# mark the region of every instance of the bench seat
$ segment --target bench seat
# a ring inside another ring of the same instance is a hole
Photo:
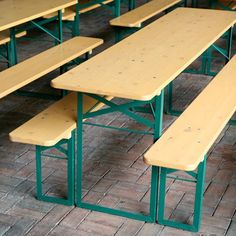
[[[53,104],[48,108],[34,117],[30,120],[9,134],[11,141],[16,142],[29,144],[43,146],[52,146],[56,144],[63,139],[70,139],[72,131],[76,128],[77,115],[76,111],[77,103],[77,98],[76,93],[71,93]],[[91,111],[95,111],[101,108],[103,104],[98,102],[94,99],[88,96],[85,96],[84,101],[84,112]],[[106,99],[112,99],[111,98]]]
[[[200,229],[205,176],[206,166],[206,155],[209,150],[230,119],[236,111],[236,55],[231,60],[209,84],[181,115],[144,155],[144,162],[149,165],[153,166],[160,167],[160,177],[159,198],[158,223],[165,225],[179,228],[196,232]],[[164,218],[165,213],[166,181],[168,177],[178,179],[178,177],[168,176],[178,170],[185,171],[192,179],[185,179],[181,178],[178,180],[196,183],[196,187],[194,205],[194,209],[193,224],[191,225],[174,221],[174,220]]]
[[[176,169],[190,171],[195,170],[201,161],[203,161],[204,156],[213,144],[221,132],[236,110],[236,55],[231,60],[192,103],[153,146],[150,149],[145,155],[144,160],[147,164],[152,165]]]
[[[0,34],[0,45],[2,45],[10,42],[10,34],[9,30],[4,30],[6,31],[1,31]],[[18,38],[22,37],[26,35],[26,31],[24,31],[16,34],[16,38]]]
[[[32,82],[50,72],[86,53],[91,51],[95,48],[103,43],[103,40],[101,39],[87,37],[83,37],[79,36],[71,39],[61,44],[47,50],[12,67],[0,73],[0,85],[1,83],[0,92],[0,98],[5,96]]]
[[[110,21],[110,25],[114,26],[125,27],[140,27],[143,22],[160,13],[181,2],[181,0],[153,0],[147,3],[146,3],[141,6],[134,9]]]
[[[77,93],[71,93],[55,103],[9,134],[11,141],[29,144],[36,145],[36,171],[37,199],[39,200],[56,203],[67,205],[75,205],[75,191],[74,187],[75,181],[75,147],[75,132],[77,121]],[[60,197],[50,196],[46,193],[43,193],[42,180],[42,159],[45,155],[44,151],[56,148],[61,153],[56,155],[51,154],[45,156],[60,159],[65,159],[67,162],[67,197]],[[88,111],[95,111],[101,108],[104,104],[90,97],[85,95],[83,99],[83,109],[85,113]],[[106,97],[107,100],[111,100],[113,97]],[[60,146],[66,144],[68,146]]]
[[[76,14],[76,7],[74,6],[72,6],[65,9],[64,10],[62,16],[62,20],[74,21],[74,18]],[[83,3],[89,3],[89,1],[85,1],[87,0],[83,1],[82,0],[81,6],[80,4],[81,8],[79,12],[80,14],[85,13],[100,7],[101,5],[102,4],[96,3],[94,4],[83,8]],[[57,16],[57,13],[53,13],[51,14],[46,15],[43,17],[47,19]],[[101,3],[104,5],[108,4],[114,1],[115,0],[105,0]]]

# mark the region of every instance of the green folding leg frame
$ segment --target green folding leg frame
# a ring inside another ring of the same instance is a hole
[[[191,70],[185,70],[184,72],[188,73],[199,74],[203,74],[213,76],[214,76],[218,73],[211,71],[212,57],[212,53],[213,49],[215,50],[222,55],[225,60],[225,65],[231,58],[232,45],[233,27],[232,27],[222,36],[226,36],[226,47],[227,48],[223,49],[218,46],[214,44],[203,53],[202,57],[202,61],[201,68],[199,71]],[[183,112],[173,109],[172,99],[173,101],[173,82],[171,82],[166,88],[166,96],[165,113],[171,115],[178,116]],[[236,120],[232,120],[231,119],[230,124],[235,125],[236,125]]]
[[[74,182],[75,176],[74,170],[75,160],[74,156],[75,148],[75,131],[73,131],[70,139],[66,140],[62,140],[55,145],[50,147],[36,146],[36,196],[38,200],[55,203],[66,205],[73,205],[75,204],[74,197],[74,188],[75,180]],[[65,160],[67,161],[67,198],[62,198],[51,196],[49,196],[43,193],[42,171],[42,159],[43,157],[47,157]],[[62,154],[61,156],[57,156],[43,153],[43,152],[54,148],[56,149]],[[67,147],[66,149],[64,146],[61,145],[66,145]]]
[[[203,161],[199,164],[197,173],[191,171],[185,172],[194,178],[195,180],[171,177],[169,178],[173,178],[178,179],[183,181],[194,182],[196,183],[195,200],[194,204],[193,223],[194,224],[190,225],[186,223],[182,223],[174,221],[170,219],[165,219],[165,207],[166,187],[166,178],[168,178],[168,174],[175,172],[177,170],[165,168],[161,168],[160,171],[160,176],[159,197],[159,202],[158,217],[157,221],[159,224],[177,228],[181,229],[195,232],[199,231],[201,224],[202,211],[202,207],[204,188],[204,183],[206,167],[206,156]]]
[[[162,129],[163,105],[164,96],[162,91],[161,95],[157,96],[153,99],[149,101],[133,101],[125,104],[119,105],[107,100],[103,97],[98,96],[90,94],[85,94],[95,98],[109,107],[93,112],[87,112],[85,115],[83,112],[83,93],[78,93],[77,124],[77,179],[76,206],[87,209],[106,213],[120,216],[143,221],[150,222],[155,222],[157,213],[157,193],[159,178],[159,167],[152,167],[151,182],[150,207],[149,214],[145,215],[142,213],[133,212],[116,209],[111,208],[100,205],[93,204],[83,201],[82,191],[83,155],[83,125],[95,125],[100,127],[109,128],[122,131],[136,132],[133,130],[123,129],[115,127],[111,127],[91,123],[87,122],[83,122],[84,119],[106,114],[119,111],[137,121],[148,126],[149,128],[153,128],[153,133],[146,132],[146,134],[150,134],[154,136],[154,141],[158,139],[161,135]],[[130,107],[140,105],[148,104],[151,103],[155,103],[156,108],[153,115],[155,117],[154,122],[138,115],[130,110]],[[141,131],[136,133],[142,133]]]

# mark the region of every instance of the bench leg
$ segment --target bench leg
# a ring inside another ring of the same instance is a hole
[[[80,11],[79,7],[79,3],[77,3],[76,6],[76,14],[74,18],[74,20],[72,24],[73,24],[72,29],[72,37],[79,36],[80,34],[80,24],[79,9]]]
[[[199,165],[197,174],[194,172],[186,172],[188,173],[195,177],[196,187],[195,195],[194,210],[193,217],[193,221],[192,225],[191,225],[184,223],[177,222],[169,219],[165,219],[164,215],[165,211],[165,207],[166,187],[166,180],[168,172],[174,172],[177,170],[171,170],[167,168],[161,168],[160,175],[159,205],[158,214],[158,223],[164,225],[181,229],[195,232],[199,231],[201,224],[202,207],[204,188],[204,184],[206,165],[206,157]]]
[[[72,132],[72,137],[68,140],[63,140],[56,145],[48,148],[49,147],[36,146],[36,185],[37,199],[40,200],[48,202],[56,203],[66,205],[74,205],[74,173],[74,168],[75,162],[74,164],[75,140],[75,131]],[[59,159],[63,159],[67,160],[67,192],[67,198],[64,198],[49,196],[43,193],[42,171],[42,157],[45,156]],[[56,148],[63,153],[66,154],[66,157],[61,157],[43,154],[43,151],[47,150],[52,148]],[[60,147],[60,145],[66,143],[67,143],[67,150],[63,149],[65,148]]]

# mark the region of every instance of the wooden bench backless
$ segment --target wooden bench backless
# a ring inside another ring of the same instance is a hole
[[[103,43],[103,40],[94,38],[87,37],[83,37],[79,36],[71,39],[61,44],[49,49],[10,68],[1,72],[0,73],[0,85],[1,83],[0,92],[0,98],[5,96],[12,92],[17,90],[41,77],[50,72],[69,62],[86,53],[91,51],[95,48]]]
[[[153,0],[140,6],[110,21],[110,25],[114,26],[125,27],[130,27],[128,28],[135,27],[141,27],[141,24],[145,21],[162,12],[177,4],[181,2],[181,0]]]
[[[204,188],[204,182],[206,159],[206,154],[236,110],[236,55],[231,60],[200,94],[162,136],[150,149],[144,156],[144,161],[149,165],[161,167],[161,179],[160,190],[159,207],[158,222],[167,225],[174,226],[195,231],[198,231],[200,226],[202,201]],[[175,170],[182,170],[192,174],[198,167],[198,175],[193,174],[196,178],[196,183],[195,208],[193,226],[188,225],[178,224],[172,221],[164,219],[165,189],[166,175]]]

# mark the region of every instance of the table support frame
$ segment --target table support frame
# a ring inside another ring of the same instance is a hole
[[[211,55],[213,48],[223,56],[225,60],[225,64],[227,64],[231,58],[232,50],[232,48],[233,26],[227,31],[226,36],[226,49],[221,48],[218,46],[214,44],[203,53],[202,67],[200,72],[197,72],[197,73],[215,76],[216,74],[217,73],[211,71],[211,67],[212,59]],[[177,116],[181,115],[182,111],[177,110],[173,109],[173,103],[172,105],[173,95],[173,82],[171,82],[166,88],[166,96],[165,113],[171,115]],[[236,125],[236,120],[230,120],[230,124],[232,125]],[[184,71],[187,73],[195,73],[197,71],[189,70]]]
[[[143,124],[146,124],[150,129],[150,124],[153,128],[154,132],[153,134],[154,138],[154,142],[161,136],[162,130],[163,107],[164,99],[164,92],[162,91],[160,95],[154,98],[149,101],[135,101],[120,105],[117,105],[107,100],[103,97],[95,95],[85,94],[97,99],[99,101],[111,107],[105,108],[96,112],[90,112],[90,111],[85,114],[83,112],[83,93],[78,93],[77,122],[77,179],[76,206],[87,209],[106,213],[125,217],[138,220],[149,222],[156,222],[157,210],[158,187],[159,179],[159,167],[152,167],[151,182],[151,189],[149,211],[149,215],[144,215],[143,213],[131,212],[118,209],[115,209],[95,204],[88,203],[83,201],[82,191],[83,155],[83,127],[84,123],[83,120],[87,118],[105,114],[112,112],[118,111],[123,113],[135,120]],[[141,117],[130,111],[130,108],[138,104],[142,105],[146,103],[146,104],[154,102],[156,108],[154,114],[155,120],[153,123]]]

